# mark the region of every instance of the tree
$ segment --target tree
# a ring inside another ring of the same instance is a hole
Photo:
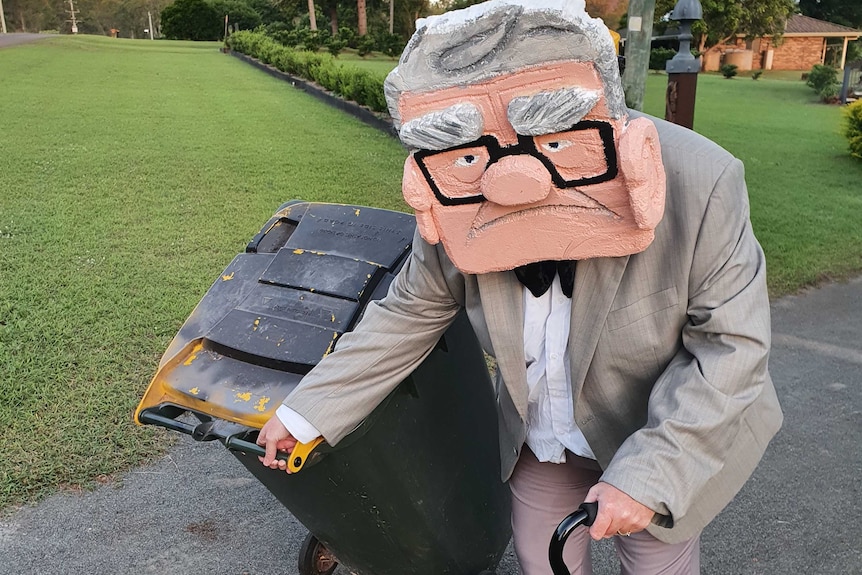
[[[769,35],[777,38],[783,34],[787,18],[795,12],[795,0],[701,0],[704,18],[693,26],[693,33],[700,35],[699,46],[701,52],[725,42],[739,34],[743,34],[750,39]],[[656,0],[655,17],[657,21],[661,20],[673,10],[677,0]]]
[[[254,29],[262,23],[261,15],[251,6],[243,0],[208,0],[210,4],[216,11],[222,21],[225,15],[228,15],[228,21],[239,29],[246,30]]]
[[[308,0],[308,8],[310,24],[310,28],[313,32],[317,30],[315,10],[314,0]]]
[[[163,9],[161,13],[161,22],[163,34],[170,39],[205,41],[219,40],[222,35],[222,27],[223,17],[209,4],[202,0],[177,0],[173,4]]]
[[[357,15],[358,21],[357,30],[359,36],[365,36],[367,33],[367,25],[366,0],[357,0]]]
[[[810,17],[857,29],[862,28],[862,3],[858,0],[799,0],[799,9],[802,14]]]
[[[8,32],[38,32],[44,30],[63,30],[65,16],[62,9],[49,0],[3,0],[4,11],[6,15],[7,28]]]
[[[589,15],[593,17],[602,19],[607,26],[613,30],[619,28],[621,19],[627,10],[628,2],[625,0],[586,0],[586,10]]]

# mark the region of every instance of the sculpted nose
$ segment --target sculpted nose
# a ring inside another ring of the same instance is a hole
[[[489,167],[482,178],[482,193],[488,200],[501,205],[514,206],[534,203],[545,199],[550,191],[551,177],[547,169],[537,158],[526,155],[515,155],[504,157]]]

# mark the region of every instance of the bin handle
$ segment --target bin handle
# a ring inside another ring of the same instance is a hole
[[[598,511],[598,502],[582,503],[577,510],[569,515],[561,521],[551,538],[549,549],[549,560],[553,575],[569,575],[570,572],[563,559],[563,551],[566,541],[571,533],[580,525],[591,526],[595,521]]]
[[[297,443],[291,452],[288,454],[281,452],[276,455],[276,459],[287,461],[287,468],[293,473],[300,471],[310,456],[312,451],[324,441],[323,437],[319,437],[309,443]],[[229,450],[240,451],[263,457],[267,454],[265,448],[255,443],[241,439],[236,436],[231,436],[225,439],[224,444]]]

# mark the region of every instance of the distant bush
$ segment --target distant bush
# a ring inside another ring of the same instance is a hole
[[[230,36],[228,42],[231,49],[257,59],[286,73],[312,81],[346,99],[352,100],[377,112],[388,112],[383,90],[384,77],[369,71],[337,63],[331,54],[299,50],[284,45],[262,32],[240,31]]]
[[[727,79],[731,79],[738,74],[738,66],[734,64],[725,64],[720,67],[719,72]]]
[[[762,76],[763,72],[763,70],[757,70],[753,72],[752,72],[751,76],[753,80],[757,80]]]
[[[650,50],[649,65],[649,70],[662,71],[666,69],[666,62],[674,57],[677,53],[673,49],[667,48],[655,48]]]
[[[329,41],[326,46],[328,51],[333,57],[337,57],[343,49],[347,46],[347,42],[336,37],[332,37]]]
[[[856,158],[862,160],[862,98],[846,107],[844,113],[845,122],[844,129],[844,134],[848,139],[851,156]]]
[[[840,91],[840,83],[837,78],[837,70],[832,67],[818,64],[813,66],[807,77],[806,83],[809,87],[813,88],[823,102],[832,102],[836,100]]]
[[[360,38],[357,42],[357,48],[359,56],[363,57],[371,53],[375,49],[376,45],[375,39],[371,35],[367,35]]]

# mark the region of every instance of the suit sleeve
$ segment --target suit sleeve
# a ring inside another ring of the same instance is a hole
[[[681,347],[654,385],[649,398],[647,424],[628,438],[617,452],[603,475],[603,479],[659,513],[655,522],[665,527],[671,527],[675,518],[683,516],[709,480],[731,460],[733,443],[742,425],[744,413],[758,398],[769,381],[767,362],[770,345],[770,316],[764,255],[752,231],[742,164],[734,159],[716,180],[703,216],[694,249],[689,278],[688,320],[681,333]]]
[[[350,432],[405,378],[423,361],[452,322],[463,304],[464,279],[445,256],[442,247],[429,245],[416,233],[413,244],[413,251],[401,272],[397,275],[384,299],[369,304],[362,319],[352,331],[342,335],[333,351],[305,376],[295,390],[285,399],[284,404],[298,413],[319,430],[329,444],[334,445]]]

